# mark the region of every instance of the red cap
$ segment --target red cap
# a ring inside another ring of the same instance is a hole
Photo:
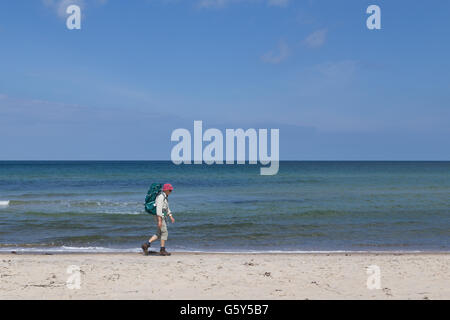
[[[168,190],[172,191],[174,189],[172,185],[170,184],[164,184],[163,189],[163,191],[170,191]]]

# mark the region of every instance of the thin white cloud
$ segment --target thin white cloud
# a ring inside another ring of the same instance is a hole
[[[286,7],[289,5],[290,0],[268,0],[268,4],[269,6]]]
[[[69,6],[72,5],[78,5],[81,9],[85,9],[87,1],[83,0],[41,0],[44,5],[54,10],[58,16],[62,18],[66,18],[68,16],[66,11]],[[107,4],[109,0],[95,0],[90,2],[94,4],[102,6]]]
[[[231,4],[242,2],[244,0],[199,0],[198,5],[199,8],[223,8]]]
[[[290,0],[198,0],[197,5],[200,8],[213,8],[217,9],[226,7],[233,4],[246,3],[265,3],[269,6],[286,7],[290,4]]]
[[[331,80],[336,81],[341,83],[349,80],[353,78],[353,77],[357,71],[359,66],[359,62],[355,60],[342,60],[344,61],[333,62],[329,62],[318,65],[317,68],[320,74]]]
[[[43,4],[48,7],[54,10],[59,17],[63,18],[67,17],[67,13],[66,12],[67,8],[71,5],[77,5],[81,8],[83,9],[85,4],[83,0],[42,0]]]
[[[310,34],[303,42],[307,47],[312,49],[321,47],[325,44],[327,35],[327,29],[320,29]]]
[[[201,8],[209,8],[214,7],[216,8],[223,7],[226,5],[227,1],[225,0],[201,0],[200,2],[199,0],[198,7]]]
[[[291,0],[197,0],[193,3],[199,8],[206,9],[217,9],[224,8],[230,5],[238,4],[243,3],[254,3],[258,4],[265,3],[271,7],[287,7]],[[59,17],[67,17],[66,11],[67,7],[72,4],[80,6],[82,9],[89,3],[93,3],[97,5],[103,5],[107,4],[109,0],[41,0],[43,4],[55,10]],[[169,4],[178,3],[183,0],[158,0],[165,4]]]
[[[277,52],[271,51],[265,54],[261,57],[261,60],[266,63],[277,64],[281,63],[282,62],[288,58],[290,54],[290,49],[287,43],[283,40],[282,39],[279,43]]]

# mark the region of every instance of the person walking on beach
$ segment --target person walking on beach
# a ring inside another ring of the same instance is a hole
[[[151,237],[148,242],[143,244],[142,248],[145,255],[148,255],[148,250],[153,242],[160,239],[161,245],[160,251],[160,255],[165,256],[171,255],[165,248],[165,244],[168,238],[167,221],[166,222],[167,215],[170,219],[173,224],[175,221],[169,207],[168,202],[168,196],[172,193],[173,189],[172,184],[164,184],[162,191],[156,198],[155,201],[156,211],[155,220],[157,224],[157,230],[156,234]]]

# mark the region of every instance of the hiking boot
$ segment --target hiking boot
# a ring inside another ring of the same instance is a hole
[[[161,248],[160,253],[161,256],[169,256],[172,254],[168,252],[164,249],[166,248]]]
[[[144,255],[148,256],[146,255],[150,254],[148,252],[148,248],[150,247],[149,243],[144,243],[141,247],[143,251]]]

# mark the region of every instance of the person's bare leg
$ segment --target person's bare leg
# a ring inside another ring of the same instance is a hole
[[[165,243],[166,241],[161,239],[161,247],[165,247]]]
[[[154,235],[149,239],[149,243],[151,243],[157,240],[159,238],[155,235]]]

